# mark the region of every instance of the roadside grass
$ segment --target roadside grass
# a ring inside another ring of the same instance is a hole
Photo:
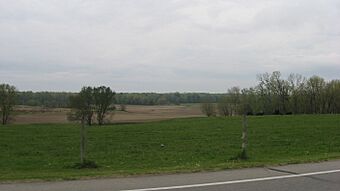
[[[241,139],[241,118],[237,117],[221,118],[202,118],[180,119],[139,124],[96,126],[88,127],[87,159],[95,162],[100,167],[93,169],[76,169],[70,167],[79,161],[79,127],[74,124],[9,125],[0,127],[0,181],[27,180],[43,180],[74,179],[90,177],[113,177],[140,174],[188,172],[207,170],[214,170],[294,163],[311,162],[340,158],[340,115],[293,115],[291,116],[257,116],[249,117],[249,135],[248,160],[234,160],[240,151]]]

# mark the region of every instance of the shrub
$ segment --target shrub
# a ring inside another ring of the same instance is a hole
[[[212,103],[202,103],[201,105],[201,109],[202,113],[203,113],[207,116],[209,117],[214,116],[216,116],[216,108],[214,104]]]

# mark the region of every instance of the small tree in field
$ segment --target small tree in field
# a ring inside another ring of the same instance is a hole
[[[113,105],[115,93],[108,87],[103,86],[99,86],[101,87],[94,88],[94,94],[95,110],[97,118],[98,124],[101,125],[104,123],[104,118],[108,111],[111,111],[115,109],[115,108]]]
[[[120,111],[127,111],[127,106],[124,104],[120,104]]]
[[[13,86],[6,84],[0,84],[0,107],[1,119],[1,123],[4,125],[8,123],[8,121],[11,111],[12,111],[15,104],[16,98],[16,88]]]
[[[93,105],[91,100],[92,96],[92,88],[90,87],[83,87],[79,94],[70,97],[70,105],[73,110],[68,116],[68,119],[73,120],[80,121],[81,125],[80,136],[80,167],[85,167],[86,165],[85,155],[86,143],[86,131],[85,126],[87,119],[88,121],[88,116],[92,116],[93,110]]]
[[[223,97],[225,98],[221,98],[217,104],[219,115],[222,116],[226,117],[230,115],[231,115],[230,107],[230,103],[228,103],[228,101],[227,97]]]
[[[211,103],[202,103],[201,105],[201,109],[202,113],[203,113],[207,116],[209,117],[214,116],[216,116],[216,109],[215,104]]]

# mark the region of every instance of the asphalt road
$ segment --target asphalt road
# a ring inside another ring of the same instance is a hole
[[[98,191],[112,191],[119,190],[140,191],[153,190],[188,191],[232,191],[264,191],[268,190],[283,191],[289,190],[308,191],[340,191],[340,160],[327,162],[310,164],[291,165],[276,167],[257,168],[234,170],[230,170],[215,172],[210,172],[183,174],[154,176],[148,176],[124,178],[100,179],[53,182],[16,183],[5,184],[0,184],[0,191]]]

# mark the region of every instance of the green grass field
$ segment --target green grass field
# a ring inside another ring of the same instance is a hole
[[[70,124],[17,125],[0,126],[0,181],[40,179],[48,180],[63,179],[74,179],[83,177],[108,176],[122,176],[134,174],[184,172],[207,170],[212,170],[270,165],[317,161],[340,158],[340,115],[302,115],[298,116],[262,116],[249,118],[249,158],[246,162],[233,159],[240,151],[241,139],[241,118],[237,117],[227,118],[202,118],[180,119],[158,122],[126,125],[96,126],[88,127],[88,143],[87,147],[88,159],[96,162],[100,167],[96,169],[74,169],[70,167],[79,160],[79,126]]]

